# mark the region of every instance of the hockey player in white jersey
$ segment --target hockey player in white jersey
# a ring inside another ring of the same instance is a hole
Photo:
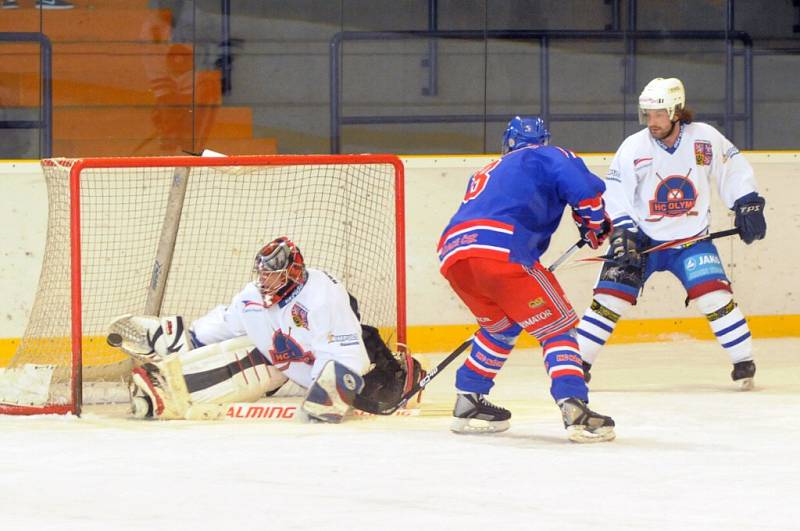
[[[588,382],[592,365],[620,319],[637,300],[645,281],[656,271],[670,271],[684,286],[688,297],[707,318],[713,332],[733,364],[732,379],[744,390],[752,388],[755,371],[750,331],[742,313],[733,299],[732,290],[716,248],[709,240],[642,254],[645,248],[665,242],[707,234],[710,223],[710,208],[713,177],[719,195],[726,206],[735,212],[735,224],[743,241],[748,244],[765,237],[764,198],[759,195],[751,166],[734,145],[712,126],[694,121],[692,113],[686,106],[684,87],[678,78],[656,78],[646,85],[639,99],[640,122],[648,127],[626,138],[615,154],[606,179],[605,204],[614,225],[608,256],[595,287],[593,301],[583,316],[577,329],[579,346]]]
[[[322,270],[306,268],[302,255],[291,240],[282,236],[265,245],[256,256],[254,268],[256,279],[245,286],[227,306],[219,306],[195,321],[187,332],[180,317],[121,316],[110,327],[109,340],[140,362],[134,369],[132,379],[132,408],[135,416],[163,418],[202,418],[203,405],[255,401],[290,381],[306,390],[302,410],[312,419],[327,422],[339,422],[353,406],[373,413],[400,398],[423,374],[418,362],[406,354],[393,356],[374,327],[360,325],[356,301],[337,280]]]

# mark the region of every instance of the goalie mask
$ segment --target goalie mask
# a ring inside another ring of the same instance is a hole
[[[501,146],[501,151],[503,155],[520,148],[532,145],[547,145],[551,136],[542,119],[538,117],[525,118],[516,115],[509,123],[504,133]]]
[[[669,116],[670,121],[674,122],[678,111],[683,109],[685,105],[685,91],[682,82],[676,78],[655,78],[645,86],[639,98],[639,121],[641,125],[647,125],[647,110],[666,110]]]
[[[263,247],[255,257],[254,270],[256,277],[256,283],[261,292],[266,308],[282,300],[297,288],[305,283],[306,277],[305,265],[302,255],[293,242],[286,237],[279,237]]]

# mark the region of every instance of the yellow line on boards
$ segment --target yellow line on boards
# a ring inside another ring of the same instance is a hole
[[[710,340],[714,338],[705,318],[700,317],[680,319],[676,318],[633,320],[622,320],[617,327],[608,344],[655,342],[691,339]],[[408,343],[412,353],[439,352],[450,351],[476,331],[477,325],[437,325],[435,326],[410,326],[408,332]],[[800,337],[800,315],[766,315],[746,317],[754,338]],[[0,338],[0,367],[8,365],[19,344],[19,338]],[[516,345],[523,347],[539,346],[532,338],[523,334]]]
[[[635,343],[669,341],[688,339],[710,340],[714,338],[705,317],[679,319],[675,318],[632,320],[622,320],[617,326],[609,344]],[[476,331],[478,325],[439,325],[437,326],[411,326],[408,331],[408,343],[412,352],[437,352],[450,351]],[[754,338],[800,337],[800,315],[771,315],[769,316],[749,316],[747,320]],[[523,347],[539,346],[535,340],[523,333],[516,345]]]
[[[0,338],[0,367],[3,367],[7,365],[14,354],[19,344],[19,338]]]

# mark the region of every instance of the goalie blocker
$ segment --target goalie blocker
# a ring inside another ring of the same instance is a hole
[[[181,419],[215,419],[225,415],[225,404],[237,402],[254,402],[267,395],[275,393],[288,382],[287,377],[244,336],[193,349],[191,340],[180,316],[161,317],[124,315],[115,320],[110,327],[108,342],[128,354],[137,362],[132,375],[130,386],[132,414],[138,418]],[[388,405],[397,402],[425,375],[419,363],[407,354],[394,355],[382,340],[376,328],[362,324],[363,340],[371,362],[371,369],[363,377],[337,362],[328,362],[318,377],[307,390],[302,408],[308,417],[323,422],[340,422],[352,407],[371,413],[378,413]]]

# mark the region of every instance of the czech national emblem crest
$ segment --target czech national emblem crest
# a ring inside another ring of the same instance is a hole
[[[298,303],[294,303],[296,304],[291,308],[291,315],[295,326],[304,328],[308,329],[308,313],[306,309]]]
[[[694,149],[696,160],[696,165],[703,165],[707,166],[711,164],[712,160],[712,146],[710,142],[704,141],[695,141],[694,145]]]

